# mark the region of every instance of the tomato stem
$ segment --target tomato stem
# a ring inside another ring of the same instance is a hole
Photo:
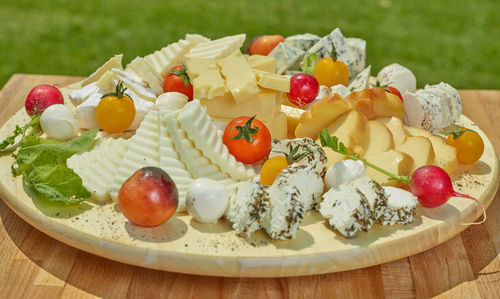
[[[251,128],[251,123],[255,117],[255,115],[249,119],[243,126],[236,126],[233,128],[238,130],[238,134],[234,137],[232,139],[236,140],[240,139],[244,139],[249,142],[253,142],[253,140],[252,135],[257,133],[259,130],[258,126]]]

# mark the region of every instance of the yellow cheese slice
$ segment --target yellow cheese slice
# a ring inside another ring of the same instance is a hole
[[[259,92],[255,76],[245,57],[241,55],[230,55],[224,58],[216,60],[216,62],[225,80],[226,85],[232,95],[234,100],[238,103],[242,103],[248,100],[254,96]]]
[[[385,124],[379,121],[371,120],[367,122],[366,132],[363,138],[359,144],[362,147],[365,154],[370,153],[375,153],[384,152],[394,148],[393,137],[391,132]]]
[[[399,175],[410,175],[414,164],[413,160],[410,156],[405,153],[392,149],[386,152],[376,153],[370,153],[365,155],[364,157],[367,161],[388,171],[394,174]],[[393,186],[397,187],[402,186],[402,182],[395,180],[389,180],[388,176],[370,167],[366,167],[366,175],[368,176],[378,183],[384,185],[389,186]]]
[[[456,152],[456,148],[445,143],[444,139],[438,136],[432,136],[428,139],[432,144],[435,155],[434,161],[434,165],[438,166],[444,169],[447,173],[451,175],[458,167],[458,162]]]
[[[193,86],[194,94],[194,98],[201,99],[212,99],[218,96],[224,96],[225,92],[225,83],[220,73],[215,60],[213,59],[191,59],[186,62],[186,66],[187,72]]]
[[[269,72],[254,70],[257,81],[257,84],[261,87],[287,93],[290,91],[290,79],[286,76],[274,74]]]
[[[375,119],[385,124],[389,130],[390,130],[393,137],[393,143],[395,147],[400,145],[405,141],[407,137],[407,133],[401,120],[401,119],[394,117],[384,117]]]
[[[418,128],[414,127],[404,126],[404,128],[407,134],[411,136],[420,136],[428,138],[432,137],[433,135],[432,133],[422,128]]]
[[[269,56],[259,55],[255,54],[257,55],[251,55],[247,57],[248,62],[251,68],[255,70],[266,71],[264,72],[275,73],[276,71],[276,65],[275,58]]]
[[[119,54],[111,58],[107,61],[93,73],[88,77],[84,80],[82,82],[81,86],[83,87],[91,83],[96,81],[106,72],[112,69],[113,68],[117,68],[123,70],[122,61],[123,54]]]
[[[426,137],[418,136],[408,136],[403,144],[396,147],[396,150],[403,152],[411,156],[414,161],[414,164],[411,170],[411,172],[422,166],[427,165],[432,165],[434,162],[435,155],[432,144]]]

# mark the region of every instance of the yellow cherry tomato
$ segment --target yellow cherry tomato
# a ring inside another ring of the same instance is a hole
[[[261,169],[260,176],[260,183],[263,185],[272,185],[275,180],[278,174],[285,168],[289,166],[289,165],[285,156],[275,156],[268,159],[263,165]]]
[[[343,62],[339,60],[335,60],[330,57],[326,57],[319,60],[314,70],[314,76],[317,80],[320,85],[324,85],[330,87],[334,85],[341,84],[346,85],[348,81],[349,77],[349,71],[347,66]]]
[[[125,92],[126,88],[123,87],[123,83],[119,82],[116,88],[116,92],[105,95],[102,97],[96,109],[96,115],[99,126],[105,131],[109,133],[121,133],[128,129],[134,120],[136,111],[132,100]]]
[[[447,137],[446,143],[456,148],[457,154],[457,159],[460,164],[471,164],[477,161],[482,155],[484,151],[484,143],[482,139],[479,134],[473,131],[466,128],[459,128],[457,131],[450,133]]]

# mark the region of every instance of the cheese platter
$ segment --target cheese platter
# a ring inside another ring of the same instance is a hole
[[[144,57],[137,57],[123,69],[120,55],[114,56],[87,78],[59,89],[64,99],[62,107],[49,106],[42,114],[40,122],[45,134],[39,136],[39,148],[81,147],[57,165],[72,173],[66,179],[75,177],[90,199],[83,201],[75,195],[63,201],[49,197],[50,183],[36,181],[43,177],[36,157],[31,160],[29,144],[24,142],[24,132],[19,147],[0,155],[0,194],[9,207],[34,227],[67,244],[110,259],[154,269],[202,275],[246,277],[280,277],[328,273],[371,266],[415,254],[440,244],[467,228],[491,202],[499,185],[498,160],[489,138],[462,113],[459,93],[444,82],[415,92],[413,73],[402,66],[389,66],[378,79],[370,75],[370,66],[366,66],[363,40],[344,38],[338,28],[322,39],[307,34],[287,38],[266,55],[243,55],[239,50],[245,38],[242,34],[211,41],[199,35],[187,35],[184,39]],[[299,80],[313,80],[322,74],[295,77],[313,53],[320,59],[328,58],[333,47],[350,70],[346,83],[322,88],[324,93],[319,97],[319,85],[314,96],[296,106],[291,91]],[[424,207],[401,181],[425,165],[435,165],[450,175],[453,182],[454,198],[436,208]],[[150,192],[157,186],[133,179],[142,167],[156,168],[146,176],[167,178],[171,184],[164,209],[169,216],[149,226],[155,216],[148,214],[146,221],[133,217],[140,205],[130,209],[130,201],[143,190]],[[244,114],[249,116],[234,127],[268,128],[269,148],[256,162],[249,162],[233,151],[234,138],[225,139],[233,118]],[[476,162],[463,165],[454,148],[444,142],[441,128],[451,129],[450,125],[474,131],[484,143],[484,150]],[[136,111],[122,131],[114,132],[110,116],[117,111],[102,108],[105,97],[122,100],[126,95]],[[191,94],[168,93],[163,81],[170,74],[188,77],[193,86]],[[0,130],[0,140],[6,140],[17,127],[33,121],[24,108],[13,115]],[[398,96],[381,87],[369,88],[370,81],[395,80],[403,94]],[[268,162],[282,163],[281,170],[269,179]],[[339,137],[342,143],[332,146],[319,131],[324,128],[328,137]],[[370,163],[389,169],[393,174],[372,170]],[[23,102],[30,89],[13,100]],[[34,162],[26,169],[21,158]],[[463,194],[476,198],[478,202],[458,196]],[[169,71],[180,62],[183,67]]]

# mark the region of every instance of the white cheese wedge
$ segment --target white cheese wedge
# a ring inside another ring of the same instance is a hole
[[[79,89],[71,91],[68,95],[70,99],[74,106],[78,106],[79,105],[89,98],[92,94],[94,94],[98,93],[103,94],[102,90],[101,89],[97,84],[97,82],[93,82]]]
[[[226,88],[224,80],[221,75],[217,66],[215,59],[191,59],[186,61],[186,66],[187,72],[193,86],[193,97],[199,99],[211,99],[218,96],[224,96]]]
[[[167,129],[170,133],[170,136],[174,144],[175,150],[178,152],[181,159],[185,164],[187,169],[191,174],[194,179],[199,178],[209,178],[218,181],[222,184],[225,185],[228,190],[232,189],[237,181],[235,179],[231,178],[216,165],[215,165],[206,157],[203,154],[200,150],[196,148],[195,143],[189,139],[187,134],[181,127],[178,118],[180,110],[170,112],[162,113],[160,117],[166,121]],[[196,122],[196,119],[191,120]]]
[[[381,69],[377,75],[377,82],[381,85],[389,85],[395,87],[402,95],[406,92],[412,93],[416,91],[416,78],[414,74],[407,68],[403,66],[396,63],[387,66]]]
[[[125,72],[131,73],[140,78],[142,78],[149,88],[151,88],[156,95],[159,95],[164,92],[162,87],[163,81],[163,77],[148,64],[144,58],[140,57],[137,57],[131,61],[126,67]]]
[[[414,221],[414,216],[416,213],[416,209],[418,202],[417,197],[411,193],[405,190],[399,188],[388,186],[384,186],[383,188],[387,196],[387,209],[384,214],[383,213],[379,219],[383,225],[406,224],[410,223]]]
[[[238,35],[228,36],[218,39],[210,41],[200,43],[193,47],[185,56],[186,59],[199,58],[209,58],[216,59],[224,57],[232,53],[236,50],[242,47],[244,41],[246,37],[246,34],[240,34]]]
[[[356,91],[360,91],[369,88],[369,82],[371,71],[371,64],[358,74],[348,86],[348,88],[351,92]]]
[[[185,34],[185,38],[183,38],[187,41],[192,42],[195,44],[197,44],[210,41],[210,39],[202,35],[198,34],[191,34],[187,33],[189,34]]]
[[[110,186],[110,195],[113,201],[117,201],[118,193],[123,183],[126,180],[139,169],[147,166],[160,167],[159,140],[159,111],[151,110],[144,119],[137,130],[135,135],[130,138],[129,145],[125,154],[117,170]]]
[[[112,69],[113,75],[113,83],[115,87],[119,80],[123,82],[123,86],[127,88],[127,92],[132,92],[139,96],[142,99],[151,102],[155,102],[157,97],[154,92],[150,89],[142,85],[137,81],[133,78],[136,77],[131,74],[117,69]]]
[[[123,69],[122,62],[123,54],[119,54],[111,58],[107,61],[93,73],[84,80],[82,81],[81,85],[82,87],[87,85],[98,80],[105,72],[112,69],[113,68]]]
[[[225,83],[236,103],[242,103],[248,100],[257,94],[259,91],[257,84],[256,78],[245,57],[240,54],[242,53],[238,51],[234,55],[230,55],[224,58],[216,60],[216,63],[219,68],[221,73],[225,79]]]
[[[274,58],[276,62],[276,74],[284,74],[285,72],[294,68],[300,67],[300,62],[304,56],[305,52],[302,50],[291,46],[281,41],[267,56]]]
[[[67,160],[68,167],[74,170],[82,179],[82,184],[91,192],[91,199],[99,203],[105,203],[111,200],[109,192],[111,183],[117,169],[128,147],[128,140],[121,138],[116,139],[111,137],[106,138],[101,138],[97,141],[92,150],[80,154],[74,155]]]
[[[144,59],[149,66],[156,72],[162,76],[165,76],[168,71],[173,67],[181,63],[185,54],[196,44],[194,42],[181,39],[177,42],[173,43],[154,52],[148,55],[144,56]]]
[[[300,108],[288,106],[286,105],[281,105],[281,112],[286,114],[287,116],[299,119],[300,117],[306,110]]]
[[[188,189],[194,179],[184,163],[181,159],[179,154],[175,149],[174,143],[171,137],[171,133],[167,128],[166,120],[164,118],[165,113],[171,112],[167,110],[161,110],[159,117],[159,156],[160,168],[167,172],[176,185],[179,196],[179,203],[177,211],[186,211],[185,200]]]
[[[227,148],[224,144],[221,136],[217,134],[217,130],[211,119],[203,108],[198,100],[193,100],[185,105],[179,112],[178,119],[181,129],[187,133],[188,138],[192,140],[197,148],[214,164],[218,166],[222,171],[228,174],[232,177],[239,180],[246,180],[257,175],[253,168],[242,163],[236,160],[234,156],[230,154]]]

